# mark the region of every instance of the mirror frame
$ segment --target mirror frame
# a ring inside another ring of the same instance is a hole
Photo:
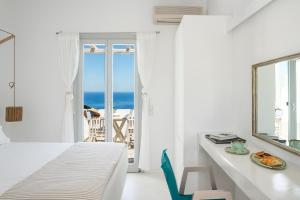
[[[257,69],[260,67],[266,66],[272,64],[280,62],[297,58],[300,58],[300,53],[296,53],[298,54],[294,54],[278,58],[260,63],[252,65],[252,136],[256,137],[262,140],[272,144],[280,148],[300,156],[300,149],[299,151],[295,149],[285,145],[281,144],[280,143],[268,138],[261,135],[257,134],[257,128],[256,124],[257,118],[257,104],[256,106],[257,100],[257,74]]]

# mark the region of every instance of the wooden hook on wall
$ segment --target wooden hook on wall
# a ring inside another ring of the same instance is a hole
[[[13,35],[11,35],[5,38],[0,40],[0,44],[2,44],[14,38],[16,36]]]

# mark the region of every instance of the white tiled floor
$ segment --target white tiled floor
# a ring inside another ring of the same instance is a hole
[[[129,173],[126,180],[125,187],[123,193],[122,200],[169,200],[171,199],[169,193],[164,177],[162,173]]]

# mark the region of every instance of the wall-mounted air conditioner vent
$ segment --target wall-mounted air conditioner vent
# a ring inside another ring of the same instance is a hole
[[[203,7],[191,6],[155,6],[154,9],[154,23],[157,24],[178,24],[180,23],[183,16],[186,15],[200,15],[204,14],[203,9]]]

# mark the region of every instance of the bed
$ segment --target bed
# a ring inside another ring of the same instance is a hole
[[[110,143],[78,143],[74,144],[64,143],[8,143],[0,145],[0,199],[79,199],[102,200],[119,200],[121,197],[125,181],[128,164],[127,151],[126,146],[122,144]]]

